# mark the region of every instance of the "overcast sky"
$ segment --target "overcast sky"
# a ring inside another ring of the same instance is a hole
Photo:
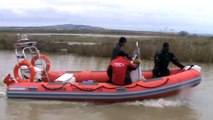
[[[136,30],[161,31],[187,31],[191,33],[208,33],[213,34],[213,4],[212,0],[0,0],[0,26],[40,26],[47,25],[70,24],[78,24],[95,26],[114,29]]]

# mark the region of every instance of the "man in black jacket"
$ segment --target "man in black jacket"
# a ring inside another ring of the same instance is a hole
[[[156,52],[155,56],[154,57],[154,63],[155,63],[153,71],[153,77],[160,77],[170,75],[170,73],[168,67],[170,61],[177,66],[182,69],[184,68],[184,64],[183,66],[174,55],[173,53],[169,52],[169,43],[167,42],[166,41],[163,45],[163,47],[161,51]]]
[[[119,52],[122,51],[123,51],[123,46],[124,48],[126,41],[127,43],[127,39],[124,37],[120,37],[119,40],[118,44],[114,47],[112,54],[111,60],[115,59],[118,55]],[[125,55],[128,59],[129,57],[127,53],[126,52],[125,54],[127,55]]]

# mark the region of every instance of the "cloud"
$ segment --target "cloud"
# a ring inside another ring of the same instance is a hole
[[[150,29],[151,30],[155,29],[158,30],[163,29],[167,27],[178,30],[183,30],[196,31],[203,28],[199,27],[205,27],[209,29],[208,31],[211,32],[210,28],[209,26],[213,27],[213,13],[212,15],[213,8],[211,5],[211,0],[148,0],[109,0],[105,1],[99,0],[16,0],[18,1],[10,0],[5,0],[7,1],[0,0],[0,26],[9,25],[42,25],[63,24],[67,23],[74,24],[83,24],[111,28],[127,29],[138,30]]]

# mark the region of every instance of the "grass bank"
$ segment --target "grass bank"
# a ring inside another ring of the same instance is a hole
[[[171,51],[178,57],[180,61],[191,62],[213,62],[213,37],[193,36],[184,36],[172,35],[174,36],[169,35],[169,38],[167,34],[156,37],[127,37],[128,41],[125,47],[125,51],[127,51],[130,55],[134,50],[136,41],[139,41],[139,46],[141,49],[141,55],[143,59],[152,59],[152,58],[157,50],[161,49],[163,42],[168,41],[171,47]],[[108,36],[96,37],[98,36],[86,36],[64,35],[33,35],[29,36],[30,39],[38,42],[37,47],[42,51],[48,52],[59,53],[63,50],[66,50],[67,53],[72,53],[84,55],[89,56],[93,56],[110,57],[113,48],[116,44],[120,35],[125,37],[125,35],[115,33],[119,36],[114,37]],[[0,32],[0,49],[14,50],[13,44],[17,39],[17,32]]]

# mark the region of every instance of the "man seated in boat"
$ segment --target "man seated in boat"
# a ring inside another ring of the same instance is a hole
[[[127,85],[132,83],[130,76],[131,69],[132,70],[138,69],[137,68],[139,64],[135,64],[131,62],[131,61],[126,58],[126,53],[123,51],[119,51],[117,56],[116,59],[112,60],[109,66],[108,65],[107,74],[110,79],[109,82],[117,85]]]
[[[153,77],[160,77],[170,75],[170,73],[168,67],[170,61],[177,66],[182,69],[184,68],[184,65],[181,64],[175,56],[174,54],[169,51],[169,44],[170,43],[167,42],[163,43],[163,49],[162,47],[161,51],[157,51],[154,57],[154,62]]]

